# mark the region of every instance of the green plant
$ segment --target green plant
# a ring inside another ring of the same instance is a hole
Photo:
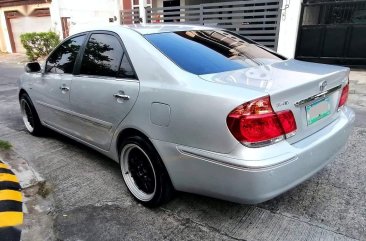
[[[0,140],[0,150],[9,150],[12,146],[10,143],[6,141]]]
[[[36,61],[38,58],[47,56],[59,43],[60,39],[59,35],[54,32],[50,31],[48,32],[35,32],[27,33],[23,34],[20,36],[21,42],[26,51],[26,54],[30,61]]]

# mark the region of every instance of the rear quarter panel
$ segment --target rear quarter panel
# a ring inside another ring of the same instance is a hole
[[[133,109],[119,127],[115,135],[114,145],[117,145],[117,137],[119,132],[126,128],[134,128],[139,130],[146,134],[149,138],[166,142],[174,143],[178,145],[188,146],[211,151],[223,153],[228,153],[234,149],[239,143],[232,135],[228,129],[226,123],[226,118],[230,111],[239,105],[249,100],[263,96],[263,93],[258,91],[205,81],[197,76],[182,70],[148,42],[144,37],[137,33],[130,31],[127,33],[120,33],[121,36],[140,81],[140,94]],[[155,102],[169,105],[170,109],[169,124],[165,126],[156,125],[151,122],[151,105]]]

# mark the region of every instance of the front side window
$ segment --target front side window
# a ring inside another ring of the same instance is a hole
[[[240,69],[255,66],[273,63],[284,60],[285,58],[257,44],[238,35],[222,30],[198,30],[196,31],[183,31],[149,34],[145,35],[146,39],[152,43],[159,50],[179,66],[185,70],[198,75],[222,72]]]
[[[85,39],[85,35],[81,35],[83,36],[78,36],[67,40],[56,49],[51,55],[48,59],[46,64],[45,71],[47,73],[72,74],[74,66],[79,50]]]
[[[97,34],[92,34],[87,44],[82,61],[81,65],[80,74],[88,75],[116,77],[120,66],[121,59],[123,55],[123,51],[122,47],[120,43],[116,37],[108,34],[96,33]]]

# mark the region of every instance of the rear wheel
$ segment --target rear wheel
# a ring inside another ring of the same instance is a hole
[[[133,196],[142,204],[149,207],[156,207],[168,201],[172,198],[174,191],[170,179],[163,163],[160,157],[150,142],[139,136],[133,136],[124,140],[121,146],[120,162],[122,174],[127,187]]]
[[[42,134],[43,128],[37,113],[28,95],[24,93],[24,94],[21,95],[20,100],[20,105],[22,118],[26,128],[29,133],[33,135],[38,136]]]

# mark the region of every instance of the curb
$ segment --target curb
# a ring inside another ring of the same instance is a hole
[[[0,160],[0,234],[1,240],[5,241],[9,240],[10,241],[20,240],[21,234],[21,229],[16,227],[23,223],[23,213],[22,202],[21,185],[20,185],[17,177],[10,168],[9,166]]]
[[[53,208],[52,195],[48,197],[48,193],[46,197],[42,196],[43,192],[49,192],[52,190],[50,185],[37,173],[27,160],[22,157],[14,150],[0,151],[0,159],[14,174],[19,182],[22,195],[22,210],[23,216],[22,225],[18,226],[10,226],[5,230],[0,233],[0,241],[17,241],[22,240],[26,241],[51,240],[55,240],[52,227],[53,221],[53,216],[52,212]],[[0,221],[3,219],[0,215]]]

